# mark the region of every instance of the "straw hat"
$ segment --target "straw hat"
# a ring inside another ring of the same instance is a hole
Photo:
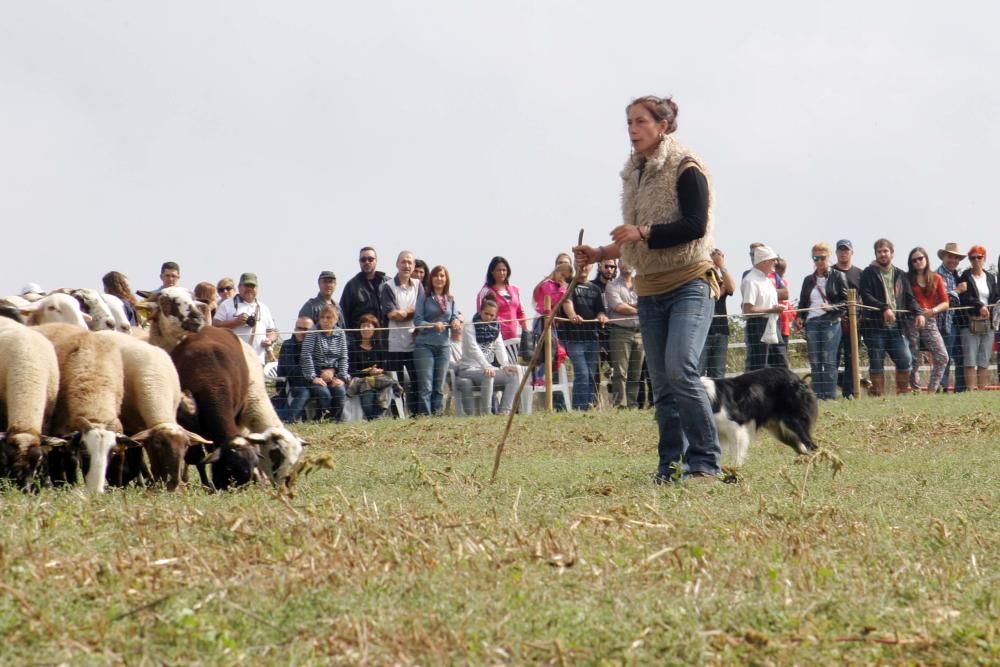
[[[940,260],[943,260],[945,254],[953,255],[962,260],[966,258],[966,254],[962,252],[958,244],[954,242],[949,242],[945,244],[944,248],[938,250],[937,255]]]

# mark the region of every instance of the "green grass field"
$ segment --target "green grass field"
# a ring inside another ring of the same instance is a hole
[[[990,393],[877,399],[822,406],[817,440],[828,453],[807,463],[766,435],[756,444],[736,484],[654,486],[655,430],[649,411],[517,417],[496,483],[489,482],[494,450],[505,423],[497,418],[386,421],[368,425],[304,427],[311,470],[299,478],[292,497],[279,497],[262,487],[214,496],[196,488],[173,494],[132,489],[91,498],[80,491],[1,492],[0,664],[526,664],[997,664],[1000,660],[1000,418],[994,413],[1000,395]]]

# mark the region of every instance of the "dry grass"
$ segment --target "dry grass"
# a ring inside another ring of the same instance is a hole
[[[293,497],[279,497],[261,488],[212,496],[194,488],[175,495],[128,489],[93,498],[74,491],[25,496],[9,489],[1,495],[0,662],[95,664],[326,664],[330,663],[773,664],[991,664],[1000,661],[1000,540],[998,536],[998,426],[991,395],[870,400],[822,407],[819,455],[807,462],[765,437],[732,485],[654,487],[649,479],[654,466],[654,428],[649,412],[538,416],[516,419],[496,484],[488,484],[494,447],[504,425],[501,419],[442,419],[302,429],[314,445]]]

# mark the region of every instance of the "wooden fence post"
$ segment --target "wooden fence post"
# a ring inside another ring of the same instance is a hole
[[[848,322],[849,326],[851,358],[853,359],[853,367],[851,370],[852,377],[851,379],[855,398],[861,398],[860,371],[859,346],[858,333],[857,304],[857,290],[852,288],[848,290]]]

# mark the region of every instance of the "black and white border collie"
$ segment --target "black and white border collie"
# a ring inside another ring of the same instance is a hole
[[[777,439],[802,455],[817,448],[811,435],[817,416],[817,400],[811,388],[793,372],[784,368],[765,368],[731,378],[714,380],[706,377],[701,378],[712,406],[723,454],[728,453],[735,466],[741,466],[745,460],[750,445],[759,431],[765,427]]]

